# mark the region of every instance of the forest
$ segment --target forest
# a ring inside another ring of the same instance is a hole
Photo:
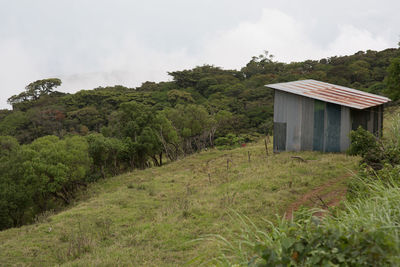
[[[253,141],[272,133],[273,93],[265,84],[307,79],[314,79],[387,96],[396,101],[400,99],[400,48],[380,51],[361,51],[349,56],[335,56],[318,60],[309,60],[302,62],[284,63],[276,61],[268,52],[254,57],[240,70],[225,70],[216,66],[204,65],[192,69],[168,72],[173,81],[158,83],[147,81],[137,88],[128,88],[120,85],[83,90],[73,94],[63,93],[56,90],[63,82],[56,77],[32,82],[18,95],[11,96],[8,101],[13,110],[0,110],[0,230],[33,222],[37,215],[47,210],[56,210],[70,203],[78,190],[84,188],[90,183],[136,169],[143,169],[153,166],[159,166],[211,147],[229,148]]]

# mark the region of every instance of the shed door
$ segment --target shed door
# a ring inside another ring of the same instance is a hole
[[[341,117],[341,106],[336,104],[328,103],[326,103],[327,121],[326,134],[326,138],[325,151],[328,152],[340,152],[340,139]]]
[[[324,131],[325,111],[325,102],[320,101],[318,100],[314,100],[314,118],[313,139],[313,150],[319,151],[323,151],[324,141]]]

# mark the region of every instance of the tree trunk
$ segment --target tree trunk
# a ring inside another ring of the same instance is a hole
[[[59,199],[63,200],[65,204],[68,204],[66,205],[70,204],[70,202],[68,198],[67,198],[63,195],[56,192],[51,194],[54,194],[52,195]]]
[[[160,166],[160,164],[157,159],[156,156],[157,155],[154,155],[151,157],[155,165],[156,166]]]
[[[103,178],[107,177],[106,176],[104,170],[104,165],[102,165],[100,166],[102,177]]]

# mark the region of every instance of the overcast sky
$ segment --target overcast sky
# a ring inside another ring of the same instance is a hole
[[[167,71],[179,70],[205,64],[211,64],[228,69],[240,69],[255,55],[261,54],[267,49],[277,60],[287,62],[350,54],[366,49],[379,50],[396,46],[400,39],[400,0],[363,1],[349,0],[323,1],[319,0],[282,0],[278,1],[256,0],[84,0],[0,0],[0,108],[9,108],[5,100],[12,95],[22,92],[27,84],[35,80],[53,77],[61,78],[64,84],[56,90],[70,92],[102,86],[119,84],[131,87],[139,86],[142,82],[168,80]]]

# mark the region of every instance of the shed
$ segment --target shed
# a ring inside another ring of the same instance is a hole
[[[284,151],[291,151],[310,150],[328,152],[343,152],[347,150],[350,144],[349,135],[350,131],[356,129],[360,126],[379,137],[382,133],[384,104],[391,100],[388,98],[341,86],[314,80],[303,80],[290,82],[271,84],[265,86],[274,89],[274,131],[273,146],[275,152]]]

